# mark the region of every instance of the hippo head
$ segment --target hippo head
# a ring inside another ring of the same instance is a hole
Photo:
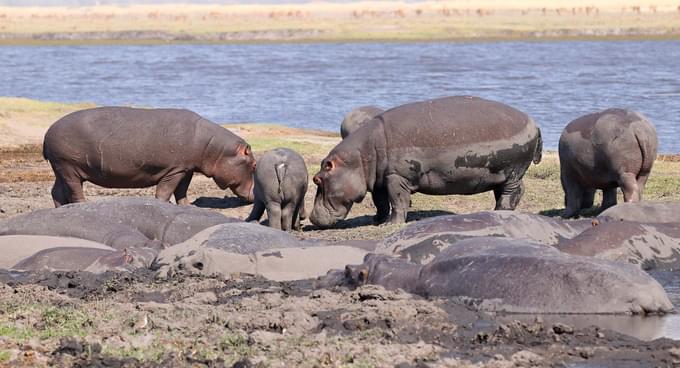
[[[223,190],[228,188],[239,197],[247,200],[252,201],[254,197],[253,192],[254,183],[253,176],[256,166],[256,162],[249,145],[244,142],[237,146],[235,154],[229,155],[224,153],[218,158],[212,171],[212,177],[216,184]]]
[[[362,201],[367,192],[366,181],[361,157],[358,151],[346,152],[337,152],[333,151],[321,162],[321,170],[312,178],[317,187],[317,191],[310,219],[314,224],[320,227],[330,227],[340,220],[345,218],[354,203]]]

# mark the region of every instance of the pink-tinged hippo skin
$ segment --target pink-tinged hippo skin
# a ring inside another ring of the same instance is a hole
[[[254,206],[246,221],[259,221],[266,209],[270,227],[286,231],[293,229],[301,229],[300,221],[305,218],[304,199],[308,186],[308,172],[303,158],[295,151],[285,148],[279,148],[266,152],[259,158],[254,178]]]
[[[572,239],[567,239],[557,244],[556,248],[563,252],[576,255],[588,256],[630,263],[639,267],[644,270],[674,270],[680,268],[680,223],[645,223],[622,221],[603,222],[595,221],[596,226],[591,227]]]
[[[507,105],[475,97],[457,96],[407,104],[386,111],[361,127],[336,146],[321,163],[321,170],[313,177],[317,190],[311,220],[316,226],[329,227],[346,217],[353,204],[362,201],[367,192],[371,192],[377,211],[375,222],[405,223],[411,194],[415,192],[436,195],[459,194],[473,194],[493,190],[496,198],[496,209],[515,209],[523,193],[522,179],[529,165],[540,161],[542,146],[540,130],[529,116]]]
[[[425,264],[431,261],[446,248],[453,246],[459,241],[470,238],[491,236],[525,240],[548,246],[555,245],[566,240],[577,236],[583,231],[592,227],[591,220],[567,220],[520,212],[499,210],[501,211],[486,211],[469,214],[439,216],[422,220],[411,224],[380,241],[376,247],[375,252],[402,257],[414,263]]]
[[[56,271],[86,271],[94,273],[100,273],[113,270],[124,271],[132,271],[139,268],[150,268],[155,260],[155,254],[141,249],[136,249],[120,251],[90,248],[72,247],[57,247],[40,251],[16,264],[12,269],[23,271],[39,271],[43,270]]]
[[[483,237],[464,240],[444,250],[427,265],[418,265],[399,258],[384,255],[368,254],[362,265],[346,267],[344,273],[330,272],[322,284],[329,285],[328,278],[350,285],[377,284],[389,289],[400,289],[426,297],[455,297],[472,298],[479,309],[496,312],[543,314],[634,314],[665,313],[671,311],[673,307],[662,286],[650,276],[633,265],[588,257],[576,256],[563,253],[554,248],[525,241],[491,237]]]
[[[676,202],[630,202],[628,203],[621,203],[609,208],[598,215],[597,219],[601,222],[620,221],[646,223],[680,223],[680,203]]]
[[[375,117],[385,111],[379,107],[373,106],[362,106],[353,110],[346,114],[341,124],[341,136],[343,139],[345,138],[364,124],[370,121]]]
[[[595,191],[599,189],[603,190],[602,209],[616,205],[616,190],[619,186],[623,192],[625,202],[637,202],[642,200],[643,191],[657,154],[658,139],[654,126],[640,113],[623,109],[608,109],[603,111],[583,116],[569,123],[565,128],[560,138],[558,147],[560,163],[561,181],[565,194],[565,210],[563,216],[567,218],[578,216],[580,209],[592,207]]]
[[[229,188],[240,197],[252,200],[252,174],[255,168],[255,161],[249,145],[245,141],[228,130],[203,118],[194,112],[178,109],[143,109],[123,107],[102,107],[78,111],[67,115],[55,122],[45,134],[43,152],[45,159],[49,160],[56,177],[52,192],[55,206],[85,201],[81,183],[88,181],[100,186],[112,188],[138,188],[156,186],[156,198],[166,201],[174,194],[177,204],[189,204],[186,193],[194,172],[198,172],[212,178],[221,189]]]

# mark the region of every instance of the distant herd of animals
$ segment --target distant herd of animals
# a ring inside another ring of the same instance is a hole
[[[347,114],[341,125],[342,140],[321,162],[320,171],[312,177],[317,189],[310,220],[320,228],[330,227],[346,217],[353,204],[361,202],[369,191],[377,211],[373,221],[377,224],[405,222],[411,194],[416,192],[433,195],[470,194],[494,191],[496,210],[515,210],[524,192],[523,177],[530,164],[541,162],[542,142],[539,126],[526,114],[502,103],[471,96],[454,96],[405,104],[385,111],[373,106],[361,107]],[[305,216],[304,199],[308,184],[307,169],[301,155],[289,149],[281,148],[266,152],[256,161],[248,143],[228,130],[186,109],[142,109],[123,107],[101,107],[74,112],[56,121],[44,135],[43,155],[50,163],[56,178],[51,194],[56,206],[85,201],[82,184],[86,181],[108,188],[138,188],[156,185],[156,198],[167,202],[174,195],[177,204],[188,205],[187,190],[195,171],[212,178],[221,189],[231,189],[237,196],[255,202],[247,221],[259,220],[266,209],[270,227],[287,230],[300,228],[300,220]],[[657,154],[658,141],[654,126],[640,113],[623,109],[609,109],[577,118],[566,126],[559,140],[560,172],[566,207],[563,217],[577,217],[581,209],[592,207],[596,189],[603,190],[602,209],[616,205],[616,191],[620,186],[625,202],[639,202]]]

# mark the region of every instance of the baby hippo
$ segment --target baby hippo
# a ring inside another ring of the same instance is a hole
[[[616,189],[621,186],[625,202],[639,202],[642,198],[643,190],[657,154],[657,136],[654,126],[642,115],[633,111],[621,109],[608,109],[603,111],[583,116],[569,123],[564,130],[559,141],[559,155],[562,185],[565,192],[565,201],[566,209],[563,216],[567,218],[577,216],[581,209],[592,207],[595,190],[603,189],[602,210],[617,204]]]
[[[270,227],[287,231],[293,229],[300,230],[300,220],[304,218],[304,198],[308,185],[308,175],[306,166],[302,157],[294,151],[286,148],[278,148],[264,153],[258,162],[254,176],[254,206],[246,221],[258,221],[266,208]]]

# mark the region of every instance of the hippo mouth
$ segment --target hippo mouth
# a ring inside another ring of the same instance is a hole
[[[249,202],[253,202],[254,198],[254,181],[251,181],[248,189],[244,190],[242,189],[243,185],[234,186],[230,187],[231,190],[236,196]]]
[[[313,210],[310,217],[310,221],[315,225],[321,228],[327,228],[333,226],[339,221],[345,219],[353,204],[353,202],[349,202],[348,204],[344,204],[338,209],[331,206],[331,208],[327,205],[327,201],[319,199],[319,195],[317,193]]]

